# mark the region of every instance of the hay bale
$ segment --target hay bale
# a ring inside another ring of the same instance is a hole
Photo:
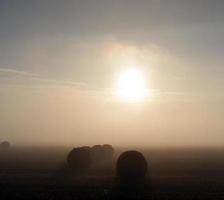
[[[5,150],[10,148],[10,143],[7,141],[3,141],[0,145],[1,150],[2,149],[6,149]]]
[[[85,148],[79,147],[80,148],[75,148],[71,151],[69,153],[67,158],[67,162],[69,166],[71,169],[80,170],[86,170],[90,168],[91,164],[91,155],[89,151]]]
[[[111,160],[113,158],[114,152],[114,148],[111,146],[113,145],[105,144],[102,146],[104,153],[104,159],[109,160]]]
[[[102,145],[94,145],[92,148],[92,157],[94,161],[95,162],[102,161],[104,157],[104,151]]]
[[[136,151],[127,151],[123,153],[122,153],[118,159],[116,167],[117,173],[118,176],[123,179],[143,179],[145,176],[147,172],[148,166],[147,162],[144,156],[140,152]]]

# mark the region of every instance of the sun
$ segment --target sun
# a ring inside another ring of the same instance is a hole
[[[127,101],[140,101],[144,100],[147,95],[148,95],[148,91],[145,86],[145,80],[143,75],[141,71],[137,69],[133,68],[125,71],[120,74],[117,85],[118,89],[117,88],[117,93],[120,98]]]

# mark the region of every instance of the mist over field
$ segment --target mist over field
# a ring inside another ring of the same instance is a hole
[[[11,2],[2,0],[0,8],[0,44],[0,140],[9,140],[16,146],[27,145],[35,146],[44,145],[74,145],[102,143],[110,143],[117,146],[223,146],[224,136],[223,137],[224,126],[222,121],[224,114],[223,99],[223,61],[222,57],[223,45],[223,2],[218,0],[212,1],[183,1],[171,0],[166,2],[158,1],[105,1],[101,0],[89,1],[81,1],[77,0],[66,2],[49,0],[44,2],[38,1],[29,1]],[[120,75],[126,70],[134,67],[142,72],[145,81],[144,86],[150,93],[142,102],[129,102],[119,97],[117,85]]]
[[[165,102],[162,100],[151,100],[142,104],[135,105],[131,103],[118,102],[117,100],[112,100],[105,95],[101,96],[93,92],[80,90],[69,86],[27,86],[5,86],[1,88],[1,121],[1,137],[10,141],[15,145],[56,146],[88,144],[91,145],[97,143],[111,143],[117,146],[190,146],[222,146],[222,132],[223,128],[222,119],[222,109],[217,105],[211,102],[198,102],[198,100],[187,102],[185,99]]]
[[[224,70],[223,64],[224,40],[224,0],[218,0],[18,0],[0,0],[0,199],[36,199],[43,200],[86,199],[90,200],[145,199],[217,200],[224,199]]]

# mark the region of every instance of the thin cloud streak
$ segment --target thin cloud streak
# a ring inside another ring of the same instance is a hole
[[[5,68],[0,68],[0,74],[1,72],[4,73],[12,74],[16,75],[28,77],[33,80],[35,80],[43,82],[47,82],[60,84],[65,85],[69,85],[78,86],[87,87],[87,84],[82,82],[77,82],[62,80],[63,81],[52,79],[44,78],[37,74],[32,73],[24,71],[17,70],[13,69]]]
[[[0,72],[13,74],[27,76],[39,76],[37,74],[31,73],[24,71],[17,70],[13,69],[9,68],[11,69],[7,68],[0,68]]]

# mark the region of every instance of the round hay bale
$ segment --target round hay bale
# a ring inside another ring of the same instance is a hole
[[[105,144],[102,146],[104,153],[104,158],[107,160],[109,160],[113,158],[114,152],[114,148],[111,146],[113,145]]]
[[[104,151],[102,145],[94,145],[92,148],[92,156],[94,161],[102,161],[102,160],[104,157]]]
[[[89,151],[84,148],[80,147],[79,148],[75,148],[71,151],[69,153],[67,158],[67,162],[70,168],[77,170],[86,170],[90,168],[91,164],[91,156]]]
[[[3,141],[0,145],[1,149],[9,149],[10,147],[10,143],[7,141]]]
[[[117,173],[118,176],[123,179],[143,179],[145,176],[147,172],[148,166],[147,162],[144,156],[140,152],[136,151],[127,151],[123,153],[122,153],[118,159],[116,167]]]
[[[91,155],[92,150],[91,147],[87,146],[82,146],[84,147],[80,147],[82,148],[89,152]]]

